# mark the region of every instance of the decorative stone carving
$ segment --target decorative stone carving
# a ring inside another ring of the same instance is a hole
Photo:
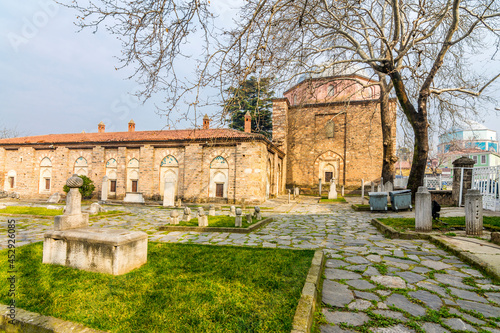
[[[328,195],[328,199],[337,199],[337,194],[335,181],[333,180],[332,180],[329,193]]]
[[[428,232],[432,231],[432,212],[431,195],[425,186],[420,186],[415,196],[415,231],[420,232]]]
[[[208,227],[208,216],[206,216],[204,211],[202,207],[199,207],[198,210],[198,214],[197,212],[198,218],[198,226],[201,227]]]
[[[179,223],[179,212],[176,210],[172,210],[170,213],[170,224],[174,225],[178,225]]]
[[[189,207],[185,207],[184,210],[182,220],[185,221],[190,221],[192,219],[191,210]]]
[[[260,207],[256,206],[254,208],[254,215],[257,220],[261,220],[262,219]]]
[[[483,227],[483,213],[482,196],[479,190],[471,189],[466,192],[465,198],[465,211],[466,233],[468,235],[478,236],[482,235]]]
[[[237,208],[235,211],[235,227],[241,227],[242,225],[242,212],[241,208]]]
[[[175,200],[175,183],[171,181],[167,180],[166,180],[164,184],[164,189],[163,206],[166,207],[170,207],[174,206]]]

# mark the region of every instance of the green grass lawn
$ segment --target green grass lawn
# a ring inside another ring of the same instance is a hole
[[[410,230],[415,230],[415,218],[380,218],[379,221],[399,231]],[[465,227],[465,217],[444,217],[440,219],[442,222],[433,221],[433,229],[442,229],[444,230],[455,227]],[[483,216],[483,225],[495,228],[500,228],[500,217],[492,216]]]
[[[119,276],[88,272],[61,266],[42,264],[42,242],[16,248],[16,267],[17,271],[16,304],[19,308],[83,324],[92,328],[114,332],[290,332],[295,311],[314,252],[310,250],[297,250],[159,243],[149,242],[148,264],[127,274]],[[8,273],[7,250],[1,250],[0,255],[0,302],[8,305]]]
[[[344,197],[340,196],[337,197],[337,199],[328,199],[328,197],[323,196],[320,201],[320,203],[324,203],[347,202]]]
[[[17,206],[8,206],[4,209],[0,209],[0,215],[3,214],[35,215],[40,216],[54,216],[63,214],[63,208],[59,209],[48,209],[45,207],[39,207]],[[91,216],[98,216],[111,215],[123,213],[122,211],[114,210],[110,210],[112,211],[101,212],[97,214]]]
[[[208,216],[208,221],[209,227],[235,227],[235,217],[220,215],[222,216]],[[194,218],[189,221],[180,221],[179,224],[181,226],[198,226],[198,218]],[[246,228],[251,225],[251,224],[247,223],[246,217],[243,214],[242,223],[242,228]],[[259,221],[256,218],[252,217],[252,223],[253,224]]]

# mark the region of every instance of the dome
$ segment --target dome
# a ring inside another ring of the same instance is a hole
[[[346,76],[356,75],[364,77],[369,78],[368,74],[363,68],[356,64],[347,63],[345,64],[336,64],[322,63],[324,64],[314,66],[309,73],[306,73],[300,76],[296,83],[297,84],[302,82],[308,79],[325,78],[331,77]]]

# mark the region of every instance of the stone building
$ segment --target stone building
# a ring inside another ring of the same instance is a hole
[[[85,175],[95,181],[97,197],[104,175],[109,178],[109,199],[123,199],[127,193],[141,193],[145,199],[162,197],[165,180],[173,180],[176,198],[193,202],[218,202],[237,203],[243,200],[248,203],[261,203],[268,197],[284,191],[283,152],[262,135],[246,132],[229,129],[209,129],[209,118],[205,116],[203,129],[189,130],[135,131],[135,123],[131,121],[127,132],[105,132],[105,124],[99,123],[97,133],[59,134],[6,139],[0,140],[0,180],[5,190],[19,193],[22,198],[47,198],[54,192],[62,193],[65,182],[72,174]]]
[[[343,68],[341,75],[334,67],[301,77],[298,82],[285,92],[283,97],[273,100],[273,143],[286,154],[285,161],[286,182],[288,186],[296,185],[305,190],[317,188],[320,177],[323,183],[336,179],[336,183],[350,187],[359,187],[362,178],[366,181],[378,180],[381,175],[383,152],[379,97],[380,89],[359,67]],[[396,100],[390,99],[390,105],[395,125]],[[393,138],[397,135],[394,129]]]

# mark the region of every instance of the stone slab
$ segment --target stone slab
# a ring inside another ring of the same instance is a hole
[[[347,304],[351,302],[354,298],[353,293],[348,288],[348,286],[329,280],[324,280],[323,286],[322,297],[323,302],[332,306],[338,307],[342,307]]]
[[[344,323],[349,325],[358,326],[362,325],[371,319],[364,313],[356,313],[339,311],[333,312],[323,309],[323,313],[327,321],[331,323],[337,324]]]
[[[399,309],[403,310],[409,313],[414,316],[424,316],[426,313],[426,309],[423,307],[419,305],[413,303],[408,300],[404,295],[398,294],[394,294],[392,295],[386,299],[385,303],[389,306],[394,306]]]

